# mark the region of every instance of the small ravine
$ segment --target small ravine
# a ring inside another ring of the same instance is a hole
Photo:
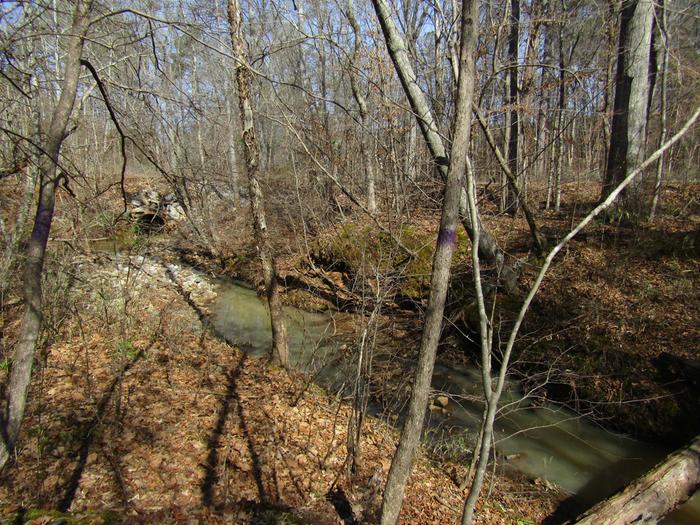
[[[527,407],[515,384],[504,396],[503,404],[507,406],[497,423],[496,447],[501,457],[516,469],[531,477],[556,486],[573,496],[575,508],[585,508],[605,497],[646,471],[666,455],[668,451],[604,430],[590,421],[564,409],[553,406]],[[211,308],[215,330],[254,355],[261,356],[267,353],[271,345],[269,314],[264,304],[254,290],[230,281],[219,281],[217,297]],[[332,319],[328,315],[306,312],[293,308],[286,308],[291,357],[295,364],[309,370],[318,370],[317,379],[324,384],[337,384],[348,371],[331,366],[321,367],[335,350],[328,337],[333,334]],[[430,414],[433,429],[448,429],[452,437],[462,434],[473,434],[477,429],[482,410],[477,401],[467,401],[480,395],[480,374],[476,369],[438,364],[433,379],[433,388],[449,393],[452,399],[444,410]],[[666,525],[700,525],[700,495],[696,495],[664,521]]]

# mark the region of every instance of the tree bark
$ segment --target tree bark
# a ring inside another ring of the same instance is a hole
[[[697,436],[688,446],[672,454],[646,474],[612,497],[596,505],[577,519],[575,525],[623,525],[641,523],[656,523],[692,496],[700,485],[700,436]]]
[[[665,142],[667,135],[667,92],[668,52],[667,11],[664,0],[660,0],[658,6],[659,16],[656,17],[659,22],[659,38],[657,54],[661,55],[657,62],[660,77],[659,81],[660,87],[659,91],[660,105],[660,121],[661,131],[659,139],[659,146]],[[657,163],[654,190],[649,216],[649,221],[654,219],[660,198],[663,172],[664,170],[664,158],[662,155]]]
[[[367,208],[370,213],[376,213],[375,178],[375,173],[373,159],[365,135],[370,133],[369,120],[369,114],[367,104],[358,84],[357,71],[360,66],[359,64],[361,49],[361,35],[360,28],[354,13],[354,9],[353,0],[348,0],[347,11],[346,15],[353,31],[354,42],[351,67],[349,72],[352,94],[359,108],[361,125],[362,126],[360,142],[361,153],[366,177],[367,199]]]
[[[507,154],[509,168],[515,179],[515,183],[517,187],[520,163],[518,143],[520,138],[519,127],[519,91],[518,86],[519,44],[520,5],[519,0],[511,0],[510,29],[508,44],[508,72],[509,136]],[[514,216],[517,212],[519,205],[517,193],[512,184],[507,184],[508,189],[506,205],[506,211]]]
[[[606,171],[604,176],[601,194],[601,203],[616,186],[634,169],[640,164],[644,157],[649,83],[648,75],[651,34],[653,15],[653,5],[651,0],[625,0],[622,5],[614,103],[614,110]],[[629,189],[623,197],[623,206],[630,210],[636,197],[631,198]]]
[[[79,0],[74,10],[71,30],[66,36],[67,44],[64,79],[60,96],[52,114],[44,145],[44,154],[41,158],[39,178],[40,184],[36,216],[27,249],[24,278],[24,288],[25,306],[20,337],[15,350],[2,416],[2,442],[0,446],[0,470],[4,467],[16,442],[25,410],[28,390],[31,379],[36,344],[42,325],[42,293],[41,282],[47,244],[54,213],[56,188],[64,174],[57,171],[61,147],[66,135],[67,126],[74,106],[79,78],[80,64],[85,36],[88,26],[88,15],[92,2]]]
[[[553,176],[554,182],[554,204],[556,212],[560,211],[561,197],[561,186],[563,170],[565,140],[564,139],[564,115],[566,99],[565,69],[564,58],[564,36],[562,28],[559,28],[558,49],[558,100],[556,120],[556,148],[554,154],[554,172]]]
[[[283,319],[282,306],[278,291],[276,261],[273,256],[267,230],[262,190],[258,178],[260,153],[254,127],[253,112],[250,98],[251,72],[247,62],[247,56],[242,30],[240,7],[238,0],[228,0],[228,16],[231,41],[236,61],[236,79],[242,124],[242,133],[245,161],[257,251],[261,261],[266,296],[270,311],[273,343],[273,357],[284,367],[289,367],[289,356],[286,327]]]
[[[618,4],[617,0],[607,0],[608,7],[607,12],[608,16],[606,24],[606,50],[605,55],[607,59],[607,66],[605,70],[605,87],[604,91],[602,112],[603,122],[602,128],[603,142],[601,168],[601,172],[604,173],[606,169],[606,164],[610,146],[612,118],[610,112],[614,94],[613,70],[614,65],[616,33],[619,28],[617,23],[618,9]]]
[[[226,104],[229,138],[229,142],[227,150],[228,166],[230,171],[229,188],[232,202],[234,207],[240,205],[240,197],[238,176],[239,170],[238,153],[237,149],[239,145],[239,141],[235,138],[240,125],[237,117],[232,99],[234,95],[230,87],[228,80],[226,83],[227,88],[226,91],[227,99]]]
[[[474,55],[477,39],[478,3],[474,0],[463,0],[461,26],[460,73],[457,89],[456,107],[451,158],[447,175],[440,228],[433,262],[431,289],[407,417],[401,436],[398,448],[393,458],[383,498],[381,521],[382,525],[395,524],[398,520],[407,481],[410,474],[416,450],[419,444],[428,402],[428,398],[437,348],[441,332],[444,307],[450,276],[452,255],[455,247],[462,185],[461,180],[466,170],[470,136],[471,114],[475,72]],[[385,26],[388,13],[383,0],[373,0],[378,15]],[[430,131],[432,127],[423,123],[424,127]]]

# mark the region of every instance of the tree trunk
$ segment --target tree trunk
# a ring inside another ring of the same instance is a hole
[[[444,56],[442,47],[443,35],[443,27],[444,21],[442,13],[436,13],[435,20],[434,43],[433,58],[435,66],[434,81],[434,96],[433,96],[436,120],[440,126],[444,121],[446,104],[444,86]]]
[[[547,98],[545,91],[546,67],[540,67],[540,73],[537,90],[538,107],[536,125],[535,153],[537,156],[535,168],[535,177],[539,184],[546,179],[547,151],[546,145],[547,119]],[[543,65],[547,63],[547,54],[550,40],[549,29],[545,22],[542,29],[542,46],[543,53],[540,61]]]
[[[659,50],[656,52],[662,56],[657,61],[660,77],[659,81],[660,87],[659,91],[660,105],[660,121],[661,131],[659,139],[659,146],[665,142],[667,135],[667,87],[668,53],[667,12],[664,0],[660,0],[658,10],[660,11],[659,22]],[[660,198],[663,171],[664,169],[664,158],[662,155],[657,163],[654,190],[649,216],[649,221],[654,219]]]
[[[88,15],[92,2],[78,0],[74,12],[71,30],[67,37],[65,72],[61,93],[53,112],[44,144],[44,154],[41,159],[39,196],[34,224],[27,248],[24,279],[25,310],[23,317],[20,338],[15,350],[3,411],[2,432],[2,443],[0,447],[0,470],[4,467],[17,439],[25,409],[36,344],[42,326],[42,293],[41,282],[46,250],[54,212],[56,189],[63,173],[57,172],[60,152],[76,97],[84,39],[88,26]]]
[[[574,525],[622,525],[644,523],[656,523],[692,496],[700,485],[700,436],[697,436],[688,446],[672,454],[646,474],[612,497],[596,505],[579,518]]]
[[[369,146],[364,136],[370,133],[368,107],[365,99],[361,91],[358,83],[357,72],[360,66],[359,62],[361,50],[361,33],[359,25],[354,14],[353,0],[348,0],[347,18],[353,30],[354,42],[351,67],[349,72],[352,94],[358,106],[360,114],[361,126],[360,148],[366,177],[367,199],[367,208],[370,213],[376,213],[375,177],[374,165]]]
[[[651,0],[625,0],[622,6],[613,119],[607,165],[602,187],[601,203],[625,177],[642,162],[645,150],[646,118],[649,85],[648,76],[651,33],[653,16],[653,5]],[[630,211],[637,199],[636,190],[629,188],[623,197],[623,206]]]
[[[21,242],[28,228],[28,219],[34,202],[38,172],[37,167],[41,159],[39,151],[32,149],[32,161],[24,170],[26,179],[22,196],[19,203],[14,226],[10,232],[3,232],[3,238],[5,246],[0,259],[0,300],[2,300],[10,282],[10,274],[14,271],[18,256],[21,250]],[[33,99],[30,105],[29,117],[26,128],[26,136],[30,136],[38,145],[41,140],[41,114],[38,101],[38,83],[35,77],[31,78],[31,89],[33,93]],[[0,225],[3,221],[0,217]]]
[[[611,140],[611,106],[614,94],[613,70],[614,66],[615,47],[618,10],[618,4],[616,0],[608,0],[608,18],[606,26],[606,46],[607,66],[605,72],[605,87],[604,91],[602,112],[603,118],[603,124],[602,128],[603,142],[601,166],[601,172],[604,173]]]
[[[509,135],[507,155],[510,171],[514,175],[516,187],[519,183],[518,179],[519,175],[520,163],[518,142],[520,137],[519,109],[518,75],[519,57],[518,59],[519,39],[520,9],[519,0],[511,0],[510,32],[508,43],[508,73]],[[519,205],[517,195],[510,183],[506,205],[506,211],[514,216],[517,212]]]
[[[260,153],[254,127],[253,114],[250,98],[251,72],[247,63],[247,56],[242,32],[241,15],[238,0],[228,0],[228,15],[231,41],[236,63],[236,78],[241,119],[245,161],[257,251],[261,260],[266,295],[270,311],[273,342],[273,357],[284,367],[289,367],[289,360],[286,327],[283,319],[282,306],[278,290],[276,264],[269,241],[264,208],[262,191],[258,179]]]
[[[461,180],[466,170],[470,136],[471,114],[475,72],[474,55],[477,39],[478,3],[474,0],[463,0],[461,26],[462,37],[460,53],[460,73],[457,87],[456,106],[452,149],[445,189],[441,221],[433,263],[430,294],[407,417],[401,436],[398,448],[393,458],[383,498],[381,521],[383,525],[395,524],[398,520],[407,481],[410,474],[416,450],[419,444],[425,416],[437,347],[441,333],[444,307],[450,276],[452,257],[456,241],[456,230],[459,218],[460,196],[462,187]],[[372,0],[384,27],[389,14],[383,0]]]
[[[558,73],[559,77],[558,90],[558,100],[556,122],[556,128],[557,146],[555,151],[554,168],[555,171],[553,175],[554,183],[554,205],[556,212],[560,211],[562,174],[563,174],[565,139],[564,141],[564,115],[566,99],[565,71],[564,54],[564,36],[562,28],[559,28],[558,51]]]
[[[410,119],[409,123],[410,129],[408,136],[406,157],[405,158],[405,164],[404,171],[410,181],[417,182],[417,177],[418,171],[417,166],[418,162],[417,147],[417,124],[411,115],[408,115]]]
[[[437,129],[435,119],[419,85],[409,58],[405,42],[399,33],[391,17],[390,10],[385,0],[372,0],[373,5],[383,32],[388,50],[405,93],[426,142],[432,158],[441,177],[447,180],[449,162],[443,140]],[[481,226],[481,233],[480,254],[486,263],[494,266],[500,270],[501,277],[513,275],[512,270],[504,266],[504,253],[488,230]],[[460,214],[462,218],[462,223],[469,236],[473,239],[473,229],[465,207],[460,205]],[[466,198],[459,201],[466,203]]]
[[[536,252],[541,254],[546,246],[546,239],[537,226],[534,215],[525,197],[520,192],[515,175],[511,172],[509,164],[503,156],[485,120],[476,106],[473,111],[492,151],[497,159],[504,175],[511,192],[515,195],[523,211],[530,230]]]
[[[606,210],[629,184],[647,167],[683,136],[700,116],[699,106],[691,118],[672,139],[668,141],[650,157],[629,173],[621,183],[611,191],[607,198],[594,209],[555,246],[548,253],[531,288],[522,304],[512,327],[505,346],[500,353],[501,359],[501,366],[494,384],[491,374],[491,349],[493,345],[493,326],[487,314],[481,284],[478,251],[479,234],[477,233],[472,251],[473,275],[479,312],[482,363],[481,364],[482,382],[486,404],[485,414],[482,423],[477,465],[474,479],[465,503],[462,525],[471,525],[478,496],[482,486],[489,457],[494,422],[498,409],[498,403],[503,391],[510,361],[516,340],[525,317],[554,258],[568,242],[598,215]],[[475,184],[472,176],[468,182],[470,203],[470,208],[476,216]]]
[[[232,100],[234,95],[228,81],[226,83],[227,88],[226,92],[227,98],[226,104],[229,138],[229,142],[227,150],[228,163],[230,172],[229,187],[232,201],[234,208],[240,204],[240,197],[238,177],[239,170],[238,153],[237,149],[239,142],[235,137],[240,126]]]

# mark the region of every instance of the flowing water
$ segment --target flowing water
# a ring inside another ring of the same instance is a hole
[[[507,405],[497,422],[496,448],[509,464],[526,474],[557,486],[574,496],[576,507],[584,509],[610,494],[647,470],[662,458],[668,451],[604,430],[593,423],[564,409],[553,406],[528,407],[515,385],[510,385],[501,404]],[[213,310],[215,329],[254,355],[263,356],[269,352],[271,341],[269,313],[254,291],[236,283],[222,282],[219,287],[219,295]],[[440,429],[448,429],[454,439],[477,430],[482,408],[475,400],[481,394],[480,373],[475,369],[441,364],[436,366],[433,382],[434,388],[450,393],[452,401],[447,405],[447,414],[431,415],[431,423],[435,433]],[[290,340],[290,353],[295,364],[310,370],[320,369],[319,380],[334,383],[347,372],[333,367],[320,368],[336,350],[329,338],[333,331],[331,318],[323,314],[305,312],[294,308],[285,308]],[[667,525],[700,525],[700,493],[663,521]]]

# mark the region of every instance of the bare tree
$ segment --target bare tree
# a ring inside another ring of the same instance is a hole
[[[660,122],[661,132],[659,136],[659,146],[665,142],[667,135],[667,118],[668,104],[667,97],[669,45],[668,39],[667,16],[667,8],[665,4],[666,0],[660,0],[657,11],[657,17],[658,39],[656,52],[658,57],[656,61],[658,69],[658,76],[660,107],[660,114],[659,118]],[[664,167],[664,158],[662,155],[657,163],[653,197],[649,214],[649,220],[654,219],[660,198]]]
[[[262,267],[266,295],[270,311],[273,342],[273,356],[285,367],[289,367],[289,354],[286,327],[284,322],[281,301],[278,288],[276,263],[269,240],[261,187],[258,179],[260,155],[259,147],[254,128],[253,111],[250,98],[251,72],[248,65],[242,29],[240,6],[237,0],[228,0],[228,17],[230,29],[230,36],[236,62],[236,80],[242,124],[242,134],[246,168],[256,244]]]
[[[649,86],[649,63],[653,13],[653,4],[651,0],[625,0],[622,5],[617,69],[615,84],[614,110],[606,172],[604,176],[601,194],[601,201],[605,200],[611,190],[623,180],[629,172],[637,167],[643,159],[646,139],[647,105]],[[631,197],[627,191],[625,207],[637,206],[632,202],[637,200],[638,196]]]
[[[353,31],[353,45],[352,62],[349,73],[352,93],[358,107],[360,115],[360,121],[362,128],[362,135],[360,139],[360,146],[363,164],[366,175],[367,199],[367,208],[370,213],[375,213],[377,208],[375,192],[375,175],[374,160],[371,154],[371,149],[365,135],[371,136],[369,124],[369,116],[368,107],[358,81],[358,69],[360,65],[359,61],[362,48],[362,38],[359,24],[355,16],[354,11],[353,0],[348,0],[346,15]]]
[[[417,78],[409,59],[405,42],[399,33],[391,17],[390,9],[385,0],[372,0],[373,5],[383,32],[388,52],[392,59],[397,74],[401,82],[403,89],[429,149],[433,161],[438,172],[443,179],[447,179],[449,163],[445,146],[442,138],[437,128],[436,120],[420,87],[417,82]],[[482,225],[481,234],[480,253],[484,260],[498,268],[502,277],[507,278],[512,277],[512,270],[505,264],[505,256],[495,239]],[[461,188],[460,211],[463,225],[471,238],[472,230],[471,220],[466,210],[466,195]]]
[[[456,229],[459,223],[460,196],[462,189],[461,180],[466,169],[470,138],[471,114],[475,74],[474,54],[477,42],[478,4],[475,0],[465,0],[462,4],[461,28],[460,63],[452,146],[447,174],[440,227],[433,262],[430,293],[408,411],[397,450],[393,458],[383,497],[381,523],[387,525],[397,523],[403,499],[405,489],[422,432],[435,359],[442,328],[443,314],[451,270],[452,256],[456,241]],[[389,15],[383,0],[374,0],[374,6],[384,29],[387,25]],[[392,47],[392,40],[387,37],[387,45]]]
[[[518,184],[517,178],[519,174],[520,164],[520,151],[519,147],[520,133],[520,127],[519,88],[518,76],[519,66],[520,0],[510,0],[510,28],[508,40],[508,64],[506,89],[509,108],[507,114],[508,128],[507,157],[510,170]],[[504,189],[507,193],[506,204],[506,210],[513,215],[517,212],[519,206],[514,185],[508,183]]]
[[[473,522],[475,506],[482,487],[490,454],[494,424],[510,363],[521,326],[530,307],[555,257],[569,241],[599,215],[609,208],[631,183],[646,169],[651,165],[673,144],[686,134],[700,117],[700,106],[682,128],[653,154],[628,174],[608,195],[604,201],[600,203],[548,252],[533,284],[519,309],[515,322],[511,329],[501,355],[500,371],[496,377],[492,379],[492,356],[494,340],[493,333],[494,328],[487,312],[481,283],[478,244],[479,239],[478,234],[472,248],[473,274],[479,313],[482,381],[486,406],[481,424],[481,430],[476,451],[476,467],[464,508],[462,524],[469,525]],[[472,214],[476,216],[475,181],[472,175],[469,181],[470,191],[468,192]]]
[[[47,244],[54,213],[56,191],[60,182],[66,175],[57,168],[64,139],[76,97],[84,41],[89,25],[88,17],[92,4],[92,0],[78,0],[75,6],[70,30],[66,37],[67,45],[64,74],[60,96],[53,111],[43,144],[39,178],[39,197],[34,225],[28,244],[24,280],[25,307],[20,338],[15,350],[2,416],[2,443],[0,447],[0,468],[4,467],[16,442],[25,410],[28,389],[31,378],[36,343],[42,326],[42,294],[41,281]]]

